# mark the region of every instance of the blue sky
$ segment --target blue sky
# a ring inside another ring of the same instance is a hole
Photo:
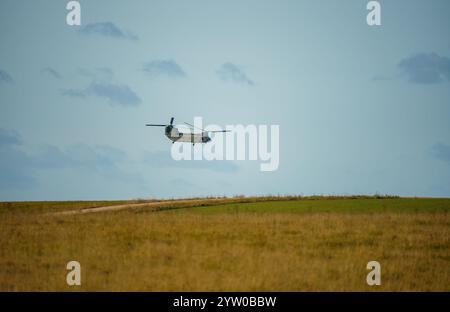
[[[450,196],[450,1],[381,1],[382,26],[366,25],[366,1],[248,1],[81,1],[81,26],[67,26],[65,1],[0,1],[0,200],[121,199],[247,194],[362,194],[385,193],[406,196]],[[280,165],[276,172],[259,172],[259,161],[173,161],[170,157],[171,144],[159,128],[145,128],[144,123],[166,123],[173,116],[176,122],[192,122],[194,116],[202,116],[205,124],[280,124]]]

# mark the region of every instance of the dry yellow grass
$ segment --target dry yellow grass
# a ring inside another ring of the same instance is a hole
[[[422,290],[450,290],[450,200],[416,199],[317,199],[239,204],[163,211],[132,210],[81,215],[55,216],[21,210],[5,210],[0,216],[0,290],[30,290],[47,291],[85,290],[194,291],[312,291],[395,290],[399,291]],[[66,262],[76,260],[81,263],[82,283],[81,287],[69,287],[66,283]],[[371,260],[380,261],[382,271],[382,286],[366,286],[366,263]]]

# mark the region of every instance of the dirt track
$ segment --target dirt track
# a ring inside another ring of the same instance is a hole
[[[258,198],[210,198],[194,199],[164,200],[152,202],[129,204],[121,204],[98,207],[86,208],[49,213],[48,215],[58,216],[65,215],[73,215],[90,213],[101,212],[115,211],[142,208],[152,211],[156,211],[201,206],[209,206],[233,203],[241,203],[259,201],[265,201],[268,199],[263,197]]]
[[[108,206],[87,208],[81,209],[64,211],[52,213],[51,215],[71,215],[91,213],[100,212],[115,211],[128,209],[141,208],[145,207],[146,208],[155,208],[155,210],[159,210],[165,208],[170,208],[174,206],[178,207],[182,207],[189,206],[193,204],[193,200],[172,200],[168,201],[161,201],[144,203],[128,204],[121,204]],[[209,200],[210,202],[215,200]]]
[[[98,207],[94,207],[61,211],[59,212],[47,213],[47,215],[73,215],[90,213],[101,212],[115,211],[133,209],[144,208],[150,211],[155,211],[202,206],[210,206],[226,204],[246,203],[268,201],[276,201],[297,200],[301,199],[308,200],[320,199],[320,197],[310,196],[312,197],[290,196],[263,196],[259,197],[244,197],[226,198],[227,197],[220,198],[200,198],[184,199],[162,200],[139,203],[120,204]],[[330,196],[326,199],[350,199],[373,198],[391,198],[388,196],[383,197],[363,196]]]

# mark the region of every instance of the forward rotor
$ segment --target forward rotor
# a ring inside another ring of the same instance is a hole
[[[170,120],[170,124],[166,125],[168,124],[146,124],[146,126],[155,126],[162,127],[173,126],[174,117],[173,116]]]

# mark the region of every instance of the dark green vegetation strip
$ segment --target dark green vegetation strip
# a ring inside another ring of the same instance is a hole
[[[223,205],[178,209],[177,212],[186,212],[188,209],[193,212],[210,213],[271,213],[275,212],[292,213],[381,213],[385,212],[406,213],[423,213],[450,212],[450,199],[409,198],[395,198],[391,199],[337,199],[333,200],[325,199],[309,199],[290,201],[272,201],[249,203],[234,203]]]
[[[92,208],[119,205],[143,204],[148,203],[152,205],[129,209],[130,211],[143,213],[148,212],[174,210],[181,212],[191,211],[204,213],[231,212],[237,213],[241,212],[256,213],[283,212],[290,213],[329,213],[333,212],[350,213],[369,213],[392,212],[406,213],[423,212],[450,212],[450,198],[401,198],[394,196],[384,196],[376,195],[374,196],[278,196],[252,197],[236,197],[228,198],[224,197],[196,198],[181,200],[127,200],[105,201],[59,201],[37,202],[0,202],[0,213],[30,213],[44,213]]]

